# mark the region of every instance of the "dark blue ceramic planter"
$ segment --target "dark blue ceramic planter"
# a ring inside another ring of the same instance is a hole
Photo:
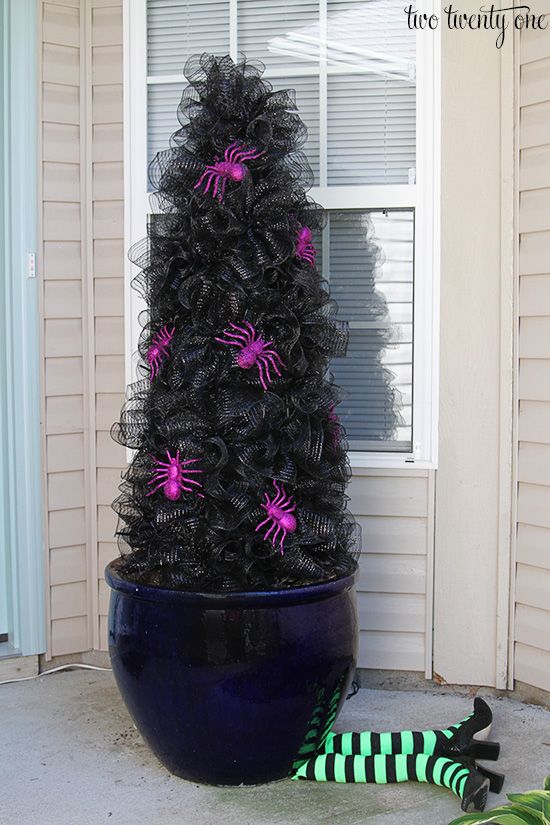
[[[281,591],[228,593],[193,593],[136,585],[120,577],[115,560],[106,568],[106,580],[112,589],[109,622],[109,651],[118,687],[138,729],[158,758],[172,773],[195,782],[219,785],[257,784],[280,779],[315,751],[332,725],[350,685],[356,662],[358,634],[353,575],[321,584]]]

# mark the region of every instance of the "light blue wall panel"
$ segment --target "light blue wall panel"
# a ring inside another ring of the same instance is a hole
[[[10,645],[25,655],[43,652],[45,648],[44,581],[41,492],[38,286],[36,277],[29,277],[28,254],[36,251],[37,197],[37,7],[34,0],[3,0],[1,16],[2,82],[2,170],[3,182],[1,272],[2,304],[0,342],[2,357],[0,364],[0,451],[2,455],[0,463],[0,573],[3,583],[0,593],[6,607],[0,614],[0,621],[8,622]]]

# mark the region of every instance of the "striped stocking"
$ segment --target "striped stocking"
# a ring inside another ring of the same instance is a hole
[[[341,783],[370,783],[385,784],[408,781],[426,782],[448,788],[461,799],[463,810],[483,810],[485,806],[489,787],[489,778],[479,771],[475,763],[468,763],[443,757],[424,754],[407,754],[364,756],[345,755],[337,753],[324,753],[308,761],[298,769],[292,779],[306,779],[323,782],[330,781]]]
[[[474,703],[474,713],[445,729],[375,733],[371,732],[359,732],[331,733],[326,739],[323,752],[347,755],[373,756],[380,755],[401,754],[410,755],[423,753],[429,755],[438,754],[448,756],[468,755],[484,759],[498,759],[499,747],[497,743],[481,742],[473,736],[488,735],[492,721],[492,714],[488,705],[481,698],[477,697]]]

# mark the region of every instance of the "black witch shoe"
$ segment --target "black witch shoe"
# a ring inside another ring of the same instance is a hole
[[[494,761],[498,759],[500,751],[500,744],[486,739],[490,734],[493,718],[491,709],[481,697],[476,697],[474,701],[474,714],[442,731],[437,731],[438,741],[436,752],[444,756],[451,758],[466,756],[476,759],[490,760]]]
[[[467,778],[462,791],[462,799],[461,808],[466,812],[475,811],[483,811],[486,804],[488,791],[497,794],[501,792],[504,784],[505,776],[499,773],[491,771],[484,767],[476,764],[475,759],[461,757],[458,761],[468,768],[470,772]]]

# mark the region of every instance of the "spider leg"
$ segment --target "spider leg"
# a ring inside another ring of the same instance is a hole
[[[284,498],[285,494],[284,489],[280,488],[279,486],[275,480],[273,480],[273,483],[277,494],[275,500],[274,498],[273,504],[277,504]]]
[[[178,482],[182,490],[189,492],[194,492],[192,488],[186,486],[186,484],[192,484],[201,487],[203,486],[198,482],[196,482],[190,479],[184,479],[185,483],[181,482]]]
[[[188,459],[184,460],[181,462],[184,466],[192,463],[196,463],[201,460],[198,458],[191,458],[193,459]]]
[[[227,162],[232,163],[234,162],[234,156],[235,152],[239,149],[239,142],[234,142],[228,146],[225,152],[224,158]]]
[[[244,341],[245,343],[249,343],[249,338],[248,334],[246,330],[241,330],[240,332],[236,332],[228,331],[223,333],[231,337],[237,338]],[[233,328],[239,330],[240,328],[235,325],[231,323],[230,324]]]
[[[204,189],[204,194],[208,193],[210,187],[213,181],[216,180],[216,185],[219,178],[219,176],[217,173],[213,172],[210,176],[206,185]]]
[[[277,523],[272,519],[273,522],[271,527],[269,529],[265,534],[264,536],[264,540],[267,540],[270,535],[275,528],[277,527]]]
[[[276,543],[277,543],[277,539],[282,529],[280,525],[279,524],[275,533],[272,538],[272,544],[274,548]]]
[[[256,331],[254,327],[249,321],[244,321],[245,325],[248,327],[249,331],[249,335],[252,340],[256,337]]]
[[[220,191],[218,197],[218,201],[222,202],[225,195],[225,191],[227,182],[227,178],[223,177],[222,180]]]
[[[206,180],[206,185],[202,191],[206,194],[208,191],[213,179],[216,177],[216,173],[212,171],[208,173],[208,176]]]
[[[291,513],[295,510],[297,505],[296,504],[292,504],[292,500],[290,498],[288,501],[283,504],[280,505],[280,509],[284,510],[289,513]]]
[[[199,178],[193,188],[196,189],[198,189],[202,183],[203,180],[206,174],[206,170]]]
[[[270,364],[278,376],[281,376],[281,373],[274,359],[273,355],[269,354],[266,355],[265,350],[261,357],[265,364],[267,369],[268,363]]]
[[[265,348],[264,353],[265,354],[273,355],[279,362],[282,367],[285,367],[284,363],[275,349],[266,349]],[[267,346],[271,345],[272,343],[273,342],[268,342]]]
[[[237,343],[241,348],[247,347],[249,342],[245,340],[242,336],[227,331],[223,333],[228,337],[233,337],[232,343]]]
[[[271,383],[273,379],[272,378],[269,369],[269,364],[266,358],[261,354],[258,358],[258,365],[261,363],[265,371],[265,374],[267,378],[268,383]]]
[[[198,481],[185,477],[187,476],[182,476],[181,483],[185,482],[186,483],[201,487],[204,486],[199,482]]]
[[[216,337],[213,339],[221,343],[228,345],[239,346],[237,347],[242,348],[245,346],[243,343],[239,343],[236,341],[228,341],[218,337]]]
[[[248,322],[244,322],[249,325],[252,329],[252,337],[248,330],[244,328],[230,322],[230,326],[244,335],[247,342],[253,339],[254,335],[254,328]]]
[[[212,194],[214,198],[218,195],[218,190],[220,183],[221,177],[216,175],[216,179]]]
[[[243,152],[244,151],[241,143],[237,141],[233,145],[232,143],[232,148],[230,154],[228,158],[229,162],[234,163],[240,163]]]
[[[268,388],[264,377],[262,365],[260,361],[258,359],[257,364],[261,384],[264,390],[267,390]]]
[[[280,491],[277,496],[272,502],[272,506],[279,507],[281,503],[284,499],[284,491]]]
[[[259,524],[258,525],[255,530],[255,532],[257,532],[267,523],[271,520],[271,517],[269,515],[266,519]]]
[[[159,484],[148,493],[147,492],[146,497],[153,495],[154,493],[164,486],[165,482],[166,481],[161,481]]]
[[[195,185],[194,188],[195,189],[199,188],[202,184],[207,175],[211,174],[212,170],[210,166],[207,166]]]
[[[239,158],[239,162],[256,159],[265,153],[265,151],[258,152],[255,148],[251,148],[243,151],[241,157]]]
[[[169,479],[167,473],[161,473],[157,471],[155,471],[155,477],[152,479],[148,481],[148,485],[156,484],[159,480],[162,483]]]

